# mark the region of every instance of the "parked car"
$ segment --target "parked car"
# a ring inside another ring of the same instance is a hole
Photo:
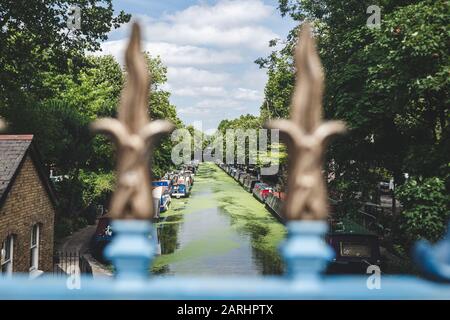
[[[268,185],[265,183],[263,183],[259,182],[261,183],[256,183],[253,189],[253,195],[262,202],[265,202],[265,200],[270,193],[272,193],[272,188]]]

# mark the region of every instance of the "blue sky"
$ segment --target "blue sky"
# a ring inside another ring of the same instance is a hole
[[[116,10],[123,10],[131,14],[143,26],[144,48],[153,55],[159,55],[168,69],[168,83],[166,87],[171,93],[171,102],[176,106],[179,117],[187,124],[193,124],[205,131],[216,128],[221,119],[231,119],[247,113],[258,115],[263,98],[263,93],[266,80],[265,70],[260,70],[254,60],[269,53],[268,40],[275,38],[284,38],[294,25],[293,21],[287,17],[282,18],[277,9],[278,0],[154,0],[150,1],[138,0],[118,0],[113,2]],[[129,32],[129,24],[111,32],[108,40],[102,44],[104,54],[113,54],[122,64],[122,55]]]

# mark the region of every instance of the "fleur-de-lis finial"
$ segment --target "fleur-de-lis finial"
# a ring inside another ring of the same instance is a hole
[[[155,216],[150,187],[151,179],[149,165],[152,147],[161,136],[171,132],[175,127],[170,121],[160,120],[150,121],[148,110],[149,81],[146,59],[141,51],[140,42],[140,26],[135,22],[132,27],[131,38],[125,54],[127,74],[127,79],[125,87],[122,92],[121,100],[118,112],[118,119],[108,118],[96,120],[92,125],[92,130],[111,136],[117,148],[117,163],[116,167],[117,181],[116,189],[111,199],[110,212],[112,218],[127,219],[149,219]]]
[[[330,137],[346,130],[345,124],[340,121],[332,121],[322,122],[322,99],[324,78],[321,64],[309,23],[304,23],[299,33],[299,38],[295,58],[297,73],[296,85],[291,107],[291,120],[277,120],[269,122],[266,126],[273,129],[279,129],[281,138],[285,141],[289,150],[289,162],[288,193],[283,211],[286,218],[291,219],[309,219],[314,220],[325,219],[328,213],[327,194],[325,182],[322,173],[323,153]]]

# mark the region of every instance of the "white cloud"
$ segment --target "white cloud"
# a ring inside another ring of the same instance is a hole
[[[238,110],[243,107],[242,103],[241,101],[230,98],[225,98],[223,99],[205,99],[200,101],[196,104],[196,108],[201,109],[206,109],[213,110],[213,109],[217,111],[217,113],[224,113],[224,111],[231,109]]]
[[[227,89],[222,86],[216,86],[212,87],[208,86],[196,87],[191,87],[189,86],[178,88],[168,85],[170,86],[164,88],[170,91],[173,95],[183,97],[220,97],[222,98],[227,97],[236,101],[262,101],[263,97],[260,91],[244,88],[231,89]],[[205,100],[201,102],[207,103],[211,103],[211,100]],[[217,100],[213,102],[217,105]]]
[[[222,87],[216,87],[204,86],[202,87],[185,87],[173,89],[171,91],[172,94],[177,96],[192,97],[199,97],[203,96],[212,97],[222,97],[227,95],[227,91]]]
[[[242,100],[257,101],[261,101],[263,97],[260,91],[256,90],[249,89],[243,88],[238,88],[235,93],[234,98]]]
[[[262,102],[264,86],[267,80],[266,71],[258,68],[253,62],[256,58],[267,55],[271,50],[268,46],[268,41],[279,37],[272,29],[274,20],[278,15],[274,6],[265,4],[263,0],[218,0],[214,3],[199,0],[200,4],[190,6],[184,9],[153,17],[146,15],[134,15],[135,19],[140,22],[144,36],[143,49],[153,56],[159,55],[168,69],[168,83],[162,88],[171,92],[171,102],[177,106],[178,113],[187,124],[194,119],[200,119],[213,128],[223,118],[234,118],[243,113],[257,113]],[[121,39],[102,43],[103,54],[112,54],[121,63],[130,30],[130,23],[113,32],[113,39]]]
[[[197,26],[186,24],[172,24],[163,22],[152,25],[151,29],[146,31],[147,39],[154,41],[166,41],[179,44],[204,45],[219,47],[244,47],[256,50],[262,50],[267,49],[269,40],[279,37],[267,28],[262,26],[253,25],[232,27],[228,28],[219,28],[207,25]]]
[[[127,40],[123,39],[119,40],[108,41],[101,44],[101,51],[98,51],[93,54],[96,55],[111,55],[115,57],[116,61],[120,63],[122,65],[124,64],[124,60],[123,60],[125,48],[126,48]]]
[[[135,16],[144,27],[143,33],[146,40],[150,42],[167,42],[184,45],[196,45],[220,47],[243,47],[258,50],[267,49],[268,41],[279,36],[264,25],[264,21],[270,18],[275,12],[275,8],[265,4],[260,0],[243,0],[237,1],[221,0],[214,4],[202,4],[191,6],[183,10],[162,17],[156,21],[151,17],[143,15]]]
[[[227,73],[221,72],[215,72],[197,68],[191,67],[168,67],[168,80],[171,86],[174,87],[182,85],[182,86],[193,85],[208,86],[223,85],[230,81],[231,76]]]
[[[239,52],[235,50],[217,50],[195,46],[189,45],[178,45],[173,43],[163,42],[147,42],[144,49],[152,55],[159,55],[165,64],[170,65],[202,65],[239,63],[243,61],[243,59]]]
[[[212,6],[205,4],[195,5],[171,15],[167,15],[165,19],[175,24],[177,23],[185,25],[190,25],[200,27],[207,25],[222,28],[228,28],[231,26],[236,26],[259,22],[273,14],[274,8],[258,0],[236,1],[223,0]]]
[[[238,50],[218,50],[188,45],[180,45],[164,42],[146,42],[143,46],[144,50],[149,52],[153,56],[160,56],[164,64],[169,65],[190,65],[194,66],[207,65],[216,65],[240,63],[244,61]],[[110,54],[114,56],[119,63],[124,64],[123,56],[127,43],[126,39],[121,40],[108,41],[101,44],[102,51],[94,53],[97,55],[102,54]]]
[[[177,110],[179,114],[186,115],[192,115],[190,116],[197,115],[202,115],[209,114],[210,111],[208,110],[203,110],[199,108],[191,107],[186,107],[184,108],[178,108]]]

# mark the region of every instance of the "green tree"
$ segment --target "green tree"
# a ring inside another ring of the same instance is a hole
[[[399,226],[399,235],[409,247],[415,241],[419,239],[426,239],[432,241],[436,241],[440,239],[446,230],[448,220],[450,219],[450,196],[449,196],[442,178],[435,177],[431,178],[411,178],[397,190],[398,198],[402,202],[404,209],[401,214]]]
[[[449,158],[449,112],[448,105],[449,43],[448,39],[450,20],[448,1],[415,1],[387,0],[378,2],[354,0],[344,2],[336,0],[315,1],[311,0],[279,0],[281,15],[289,15],[295,20],[301,22],[308,20],[313,23],[318,43],[318,47],[326,75],[324,106],[326,118],[345,120],[351,130],[347,136],[336,140],[330,147],[327,157],[327,170],[334,171],[336,178],[330,186],[333,192],[347,202],[346,211],[357,209],[359,200],[372,200],[378,181],[385,177],[384,172],[395,178],[396,184],[403,184],[403,172],[431,177],[444,175]],[[271,54],[268,58],[256,60],[261,66],[268,68],[269,79],[266,86],[266,100],[260,110],[264,118],[286,116],[292,89],[294,70],[292,55],[297,33],[295,29],[288,34],[284,48]],[[367,6],[377,4],[381,7],[382,19],[380,28],[371,29],[366,26],[366,21],[369,16],[366,12]],[[283,88],[289,88],[280,98],[276,96]]]
[[[177,115],[175,106],[170,103],[170,93],[162,88],[167,81],[167,68],[162,62],[159,56],[152,57],[147,51],[146,55],[151,82],[151,85],[149,101],[150,115],[152,119],[164,119],[169,120],[174,123],[177,128],[182,128],[183,124]],[[153,154],[152,165],[153,176],[157,178],[162,176],[174,166],[171,159],[171,152],[173,144],[169,136],[167,137],[163,137],[157,148],[154,148]]]

